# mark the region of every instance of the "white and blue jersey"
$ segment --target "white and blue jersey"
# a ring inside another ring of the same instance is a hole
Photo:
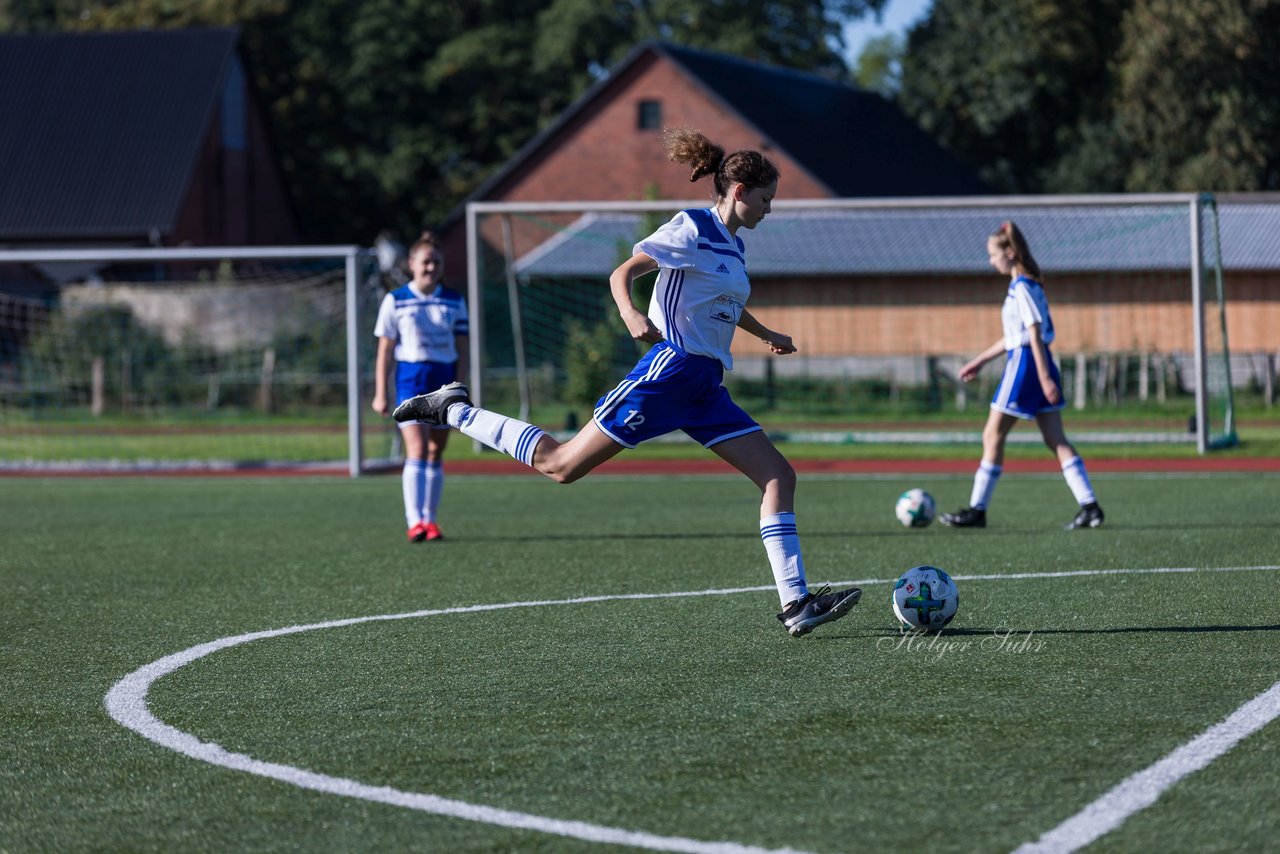
[[[1063,409],[1065,402],[1061,390],[1060,374],[1048,346],[1054,340],[1054,329],[1046,296],[1040,283],[1025,276],[1018,276],[1011,282],[1002,307],[1003,335],[1007,359],[1002,379],[993,396],[991,408],[1024,419],[1030,419],[1041,413]],[[1058,402],[1051,404],[1044,394],[1031,346],[1032,335],[1031,326],[1038,324],[1053,382],[1058,388]]]
[[[604,433],[629,449],[646,440],[680,429],[706,447],[762,428],[732,400],[722,383],[724,371],[732,368],[731,342],[750,292],[743,242],[729,233],[713,209],[684,210],[633,249],[658,261],[659,274],[647,315],[666,338],[652,347],[623,381],[598,401],[592,420]]]
[[[394,355],[397,362],[408,363],[432,362],[455,363],[459,356],[456,346],[456,337],[469,335],[469,323],[466,305],[461,294],[442,285],[437,286],[431,294],[423,294],[408,283],[386,294],[381,305],[375,327],[375,335],[395,341]]]
[[[730,347],[737,324],[750,293],[743,242],[728,232],[714,209],[683,210],[649,237],[636,244],[633,252],[646,254],[659,264],[659,274],[648,311],[649,318],[664,335],[671,347],[681,353],[706,356],[719,360],[727,370],[733,369]]]
[[[468,335],[469,321],[465,303],[460,293],[439,285],[429,294],[423,294],[409,283],[386,294],[381,305],[375,327],[375,335],[395,342],[394,355],[396,362],[396,405],[412,397],[432,391],[456,379],[458,355],[456,337]]]
[[[1047,346],[1054,340],[1054,328],[1043,286],[1039,282],[1024,276],[1019,276],[1011,281],[1002,308],[1002,324],[1006,350],[1013,350],[1031,343],[1030,325],[1040,324],[1040,337]]]

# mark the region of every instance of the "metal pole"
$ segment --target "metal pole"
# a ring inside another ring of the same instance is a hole
[[[346,257],[345,265],[346,275],[348,412],[348,459],[350,476],[355,479],[361,475],[363,461],[361,436],[362,432],[360,373],[359,358],[359,331],[360,327],[357,258],[357,252],[353,249]]]
[[[1202,194],[1202,200],[1207,203],[1211,218],[1211,230],[1210,234],[1217,315],[1215,322],[1218,326],[1221,339],[1221,354],[1224,383],[1223,393],[1226,399],[1223,417],[1223,435],[1221,441],[1224,446],[1236,444],[1237,439],[1234,408],[1234,394],[1232,380],[1230,350],[1226,321],[1225,290],[1220,228],[1220,214],[1215,197],[1211,194]]]
[[[1196,439],[1198,453],[1204,455],[1208,449],[1207,399],[1206,391],[1206,350],[1203,311],[1202,271],[1203,265],[1200,222],[1201,200],[1198,195],[1190,202],[1190,213],[1192,316],[1194,354]]]
[[[470,378],[469,389],[471,400],[478,406],[483,405],[482,368],[481,360],[484,331],[484,308],[480,285],[478,219],[475,203],[467,203],[465,219],[466,225],[468,310],[470,333],[468,339]],[[485,446],[473,440],[473,447],[477,452]]]
[[[505,216],[501,219],[504,245],[504,262],[509,305],[513,332],[513,338],[520,405],[520,420],[529,422],[531,405],[531,390],[525,355],[522,314],[520,309],[518,284],[516,278],[515,265],[514,242],[510,216]]]

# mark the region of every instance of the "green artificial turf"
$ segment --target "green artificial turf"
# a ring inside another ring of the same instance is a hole
[[[985,530],[903,529],[892,516],[894,498],[910,485],[930,489],[944,510],[968,500],[968,477],[802,477],[796,513],[811,582],[863,581],[864,599],[849,617],[801,639],[789,638],[774,617],[778,602],[756,527],[758,492],[744,478],[594,477],[568,488],[530,477],[450,477],[440,521],[448,539],[414,546],[404,541],[399,479],[8,479],[0,482],[0,733],[0,851],[591,851],[618,847],[326,794],[201,762],[157,745],[110,719],[103,698],[120,678],[164,656],[228,636],[350,618],[523,602],[517,607],[362,622],[242,643],[197,659],[152,684],[148,707],[163,722],[234,753],[353,781],[544,817],[683,839],[810,851],[1009,851],[1051,829],[1125,778],[1159,760],[1280,680],[1280,605],[1273,475],[1102,476],[1093,478],[1108,519],[1097,531],[1062,531],[1075,506],[1060,476],[1011,475],[1002,480]],[[1266,849],[1280,833],[1279,725],[1271,723],[1096,842],[1097,851]],[[929,562],[958,577],[962,607],[940,638],[904,640],[887,604],[892,580],[908,567]],[[1080,575],[1092,570],[1193,569],[1197,571]],[[706,593],[620,600],[623,594]]]

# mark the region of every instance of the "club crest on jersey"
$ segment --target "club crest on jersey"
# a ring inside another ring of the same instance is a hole
[[[724,274],[728,274],[730,271],[728,267],[724,263],[720,263],[716,270],[717,273]]]

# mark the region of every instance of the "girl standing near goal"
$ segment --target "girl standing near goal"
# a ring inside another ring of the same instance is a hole
[[[1046,445],[1055,453],[1067,483],[1081,508],[1066,529],[1091,528],[1101,525],[1104,519],[1082,460],[1065,435],[1061,415],[1064,404],[1059,373],[1048,348],[1054,339],[1054,329],[1043,287],[1039,281],[1040,270],[1021,231],[1009,220],[988,237],[987,248],[990,265],[1011,279],[1002,309],[1003,337],[961,368],[960,378],[967,383],[975,379],[984,364],[1006,353],[1004,373],[992,401],[989,416],[983,431],[983,454],[974,479],[969,507],[940,516],[942,523],[957,527],[985,527],[987,507],[1002,471],[1006,438],[1016,421],[1035,419]]]
[[[384,416],[392,412],[388,391],[389,376],[394,365],[396,404],[451,382],[466,373],[468,314],[462,295],[442,285],[444,257],[432,232],[425,232],[409,249],[408,263],[413,280],[387,294],[382,303],[375,327],[378,344],[372,409]],[[443,457],[449,435],[448,428],[412,419],[398,419],[406,455],[402,483],[408,539],[413,542],[443,538],[436,518],[444,483]]]
[[[732,401],[722,383],[724,370],[733,368],[729,347],[737,327],[761,340],[777,356],[796,352],[790,336],[768,329],[745,309],[750,289],[739,228],[753,229],[769,213],[779,174],[774,164],[756,150],[728,153],[695,130],[664,131],[663,141],[671,160],[692,167],[691,182],[710,174],[713,182],[713,206],[684,211],[634,246],[633,256],[615,269],[609,279],[611,294],[633,339],[654,345],[618,386],[599,400],[590,423],[564,444],[533,426],[472,405],[466,387],[457,382],[400,404],[393,417],[453,426],[471,438],[506,453],[560,483],[574,482],[624,449],[680,429],[746,475],[761,489],[760,532],[783,608],[778,617],[792,636],[805,635],[819,625],[845,616],[862,595],[858,588],[808,590],[794,515],[795,471],[752,418]],[[631,288],[636,277],[657,270],[658,276],[647,315],[634,306]]]

